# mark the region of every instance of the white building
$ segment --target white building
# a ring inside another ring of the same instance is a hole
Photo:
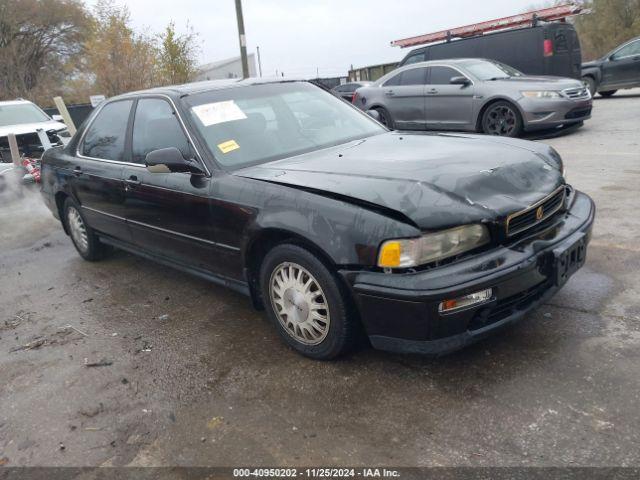
[[[199,67],[199,72],[196,77],[196,81],[223,79],[236,78],[242,78],[242,68],[241,57],[236,57],[206,64]],[[248,64],[250,77],[257,77],[256,70],[255,54],[252,53],[247,55]]]

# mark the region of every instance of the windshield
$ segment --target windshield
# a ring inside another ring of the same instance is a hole
[[[484,81],[498,79],[523,76],[523,73],[514,68],[502,63],[493,61],[475,61],[467,63],[464,65],[467,70],[480,80]]]
[[[188,96],[184,100],[188,107],[193,121],[216,159],[223,166],[235,169],[296,155],[383,133],[387,131],[382,126],[332,94],[305,82],[256,85],[248,87],[231,88]]]
[[[21,103],[19,104],[14,104],[0,105],[0,127],[22,124],[44,122],[52,120],[50,118],[34,105],[29,103]]]

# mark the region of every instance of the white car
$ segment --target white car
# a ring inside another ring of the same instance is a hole
[[[0,102],[0,163],[11,163],[11,158],[7,135],[12,133],[16,135],[20,151],[26,155],[35,158],[39,158],[43,150],[42,144],[36,132],[41,129],[46,132],[52,146],[66,145],[71,137],[65,124],[51,118],[46,113],[33,103],[25,100],[16,100]]]

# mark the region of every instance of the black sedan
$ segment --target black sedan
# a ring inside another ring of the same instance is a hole
[[[350,102],[353,100],[355,93],[357,89],[362,87],[371,85],[373,83],[369,81],[361,81],[359,82],[351,82],[339,85],[331,89],[335,94]]]
[[[307,82],[232,80],[163,88],[119,96],[101,104],[67,146],[48,150],[42,161],[42,193],[45,201],[71,238],[81,257],[93,261],[102,258],[111,245],[223,284],[250,296],[257,308],[264,308],[285,341],[299,352],[317,359],[328,359],[348,351],[358,332],[365,331],[374,347],[394,351],[436,354],[453,351],[519,318],[555,293],[584,262],[595,211],[592,199],[565,183],[562,160],[555,150],[543,144],[465,134],[395,133],[326,91]]]

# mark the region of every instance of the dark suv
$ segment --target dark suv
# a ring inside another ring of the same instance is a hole
[[[349,349],[361,325],[375,347],[396,351],[442,353],[457,349],[523,317],[525,313],[553,295],[584,262],[595,211],[592,199],[565,183],[563,162],[557,152],[544,144],[478,135],[394,133],[351,105],[309,82],[247,80],[207,82],[127,94],[104,101],[66,147],[47,150],[42,161],[42,194],[47,205],[62,224],[83,259],[99,260],[111,245],[187,271],[251,296],[255,305],[263,307],[285,341],[299,352],[314,358],[333,358]]]
[[[640,87],[640,37],[637,37],[619,46],[600,59],[591,62],[587,62],[582,65],[582,78],[593,96],[597,92],[604,97],[611,97],[617,90]]]

